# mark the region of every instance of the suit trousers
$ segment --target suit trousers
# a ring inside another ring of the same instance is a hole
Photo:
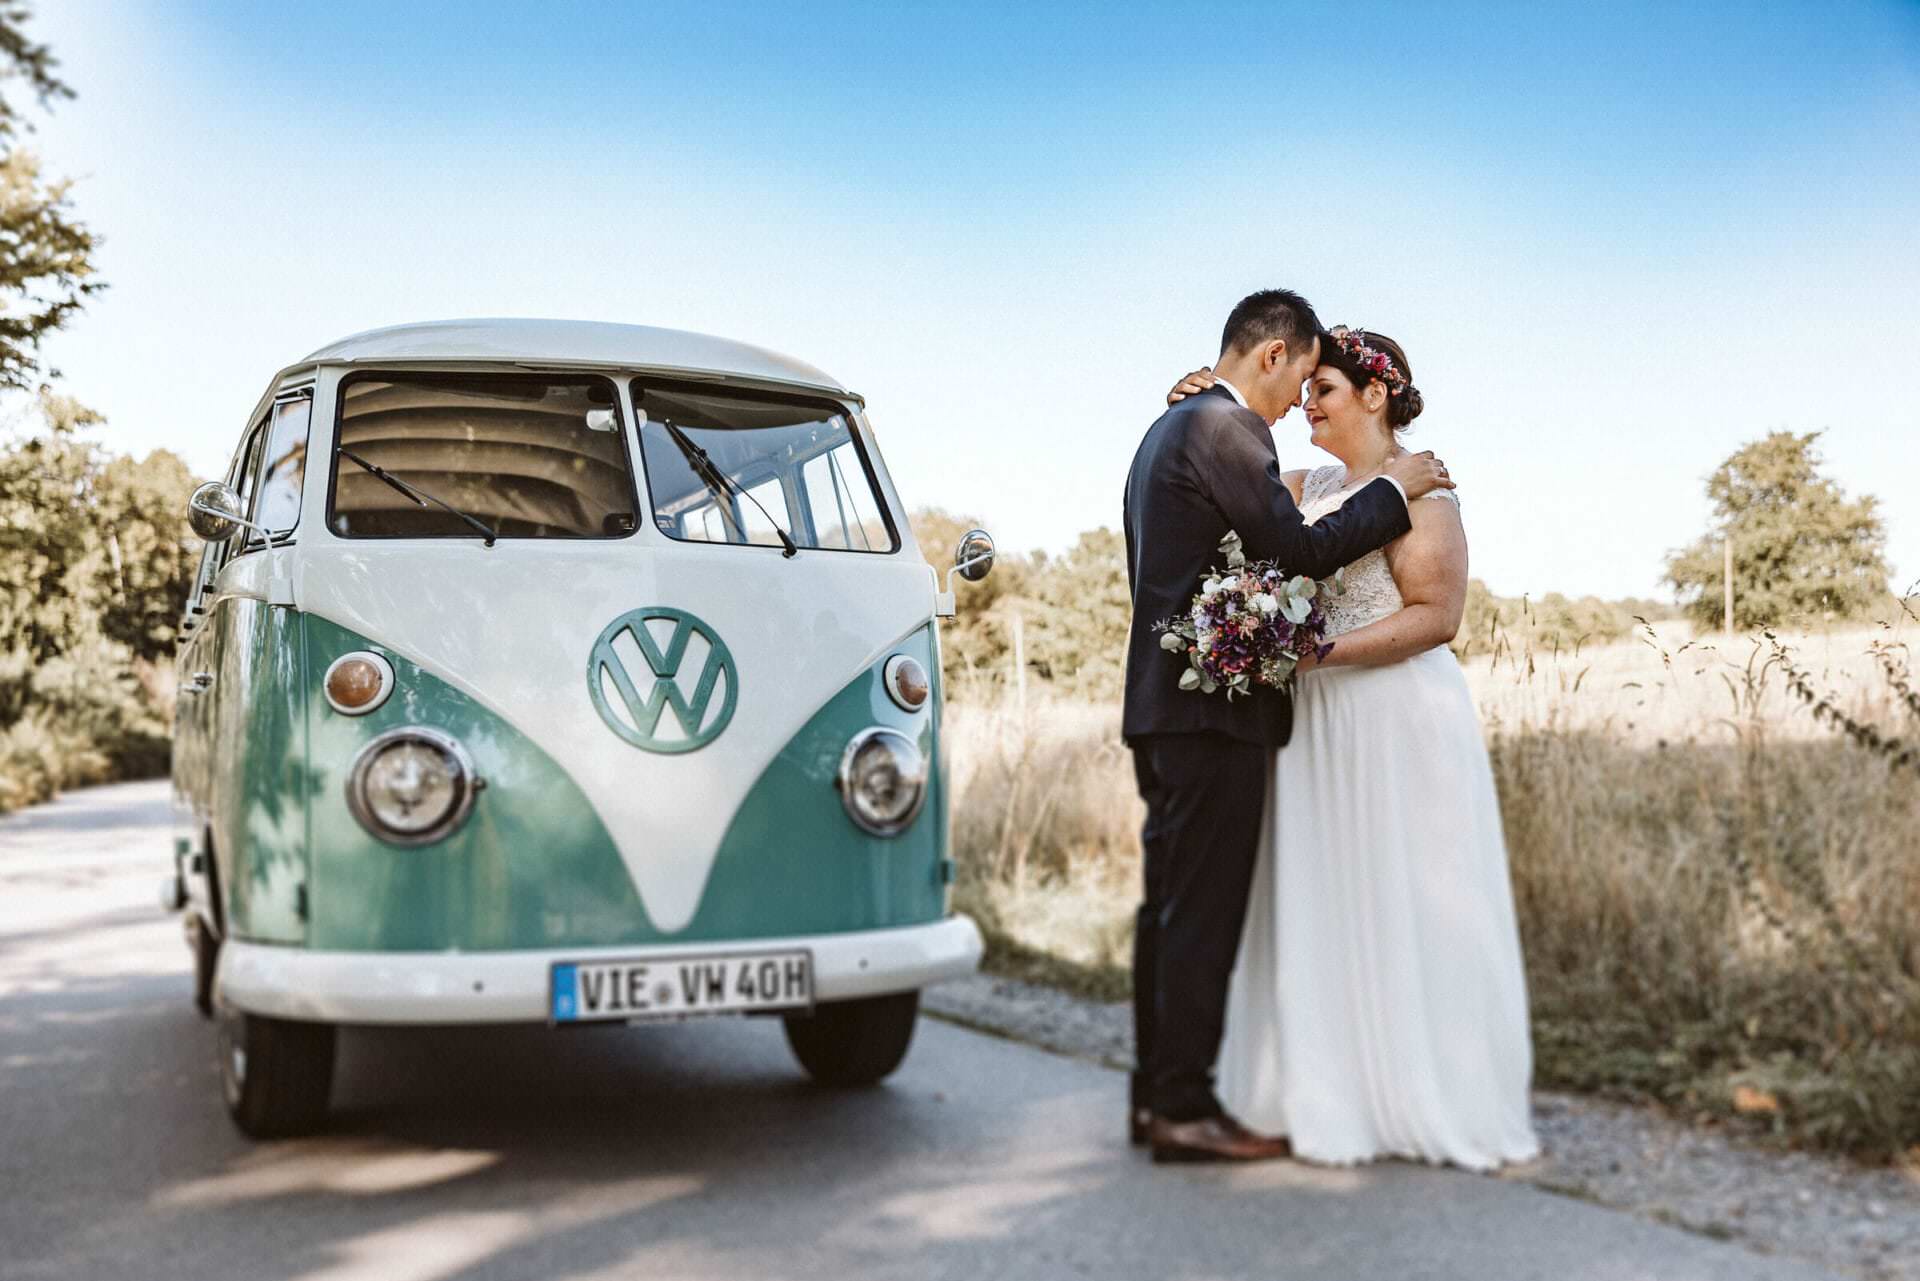
[[[1246,913],[1268,789],[1272,748],[1215,733],[1136,735],[1131,741],[1139,791],[1148,809],[1143,831],[1144,897],[1137,915],[1133,964],[1136,1065],[1131,1087],[1133,1104],[1175,1121],[1201,1119],[1222,1112],[1213,1088],[1215,1062],[1222,1039],[1229,983]]]

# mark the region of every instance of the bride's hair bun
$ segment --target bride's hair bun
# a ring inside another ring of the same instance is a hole
[[[1396,430],[1403,430],[1424,411],[1424,397],[1417,387],[1410,384],[1401,395],[1390,397],[1388,408],[1388,423]]]

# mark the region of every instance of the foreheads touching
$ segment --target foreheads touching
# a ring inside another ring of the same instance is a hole
[[[1272,424],[1299,403],[1302,383],[1319,361],[1321,324],[1311,305],[1299,293],[1275,288],[1250,295],[1235,305],[1224,327],[1216,372],[1242,393],[1251,408]]]

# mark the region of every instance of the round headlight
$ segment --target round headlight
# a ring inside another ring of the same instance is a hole
[[[390,731],[369,742],[356,757],[347,780],[347,801],[354,816],[370,833],[391,844],[422,845],[441,839],[460,824],[470,810],[480,783],[464,750],[455,739],[436,730],[410,727]]]
[[[890,697],[905,711],[916,711],[925,705],[930,694],[930,684],[926,670],[917,660],[907,655],[893,655],[887,662],[883,670],[884,683]]]
[[[925,759],[913,741],[897,731],[875,727],[863,731],[852,739],[843,755],[838,780],[844,806],[856,825],[876,835],[891,836],[903,831],[917,815],[925,797],[927,772]]]
[[[367,651],[356,651],[337,658],[327,669],[323,681],[324,694],[333,710],[346,715],[363,715],[376,709],[384,703],[394,688],[395,678],[391,663],[381,655]]]

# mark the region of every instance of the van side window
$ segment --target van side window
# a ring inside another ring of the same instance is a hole
[[[228,482],[236,491],[240,500],[240,510],[247,511],[251,509],[251,500],[257,478],[259,457],[266,424],[262,422],[251,432],[228,477]],[[244,544],[248,532],[243,529],[222,544],[220,563],[224,565],[249,550]],[[254,546],[260,545],[256,538]]]
[[[250,520],[277,535],[289,533],[297,526],[301,506],[312,404],[311,397],[304,395],[275,403],[271,414],[257,495]],[[256,534],[252,540],[257,544],[261,541]]]

